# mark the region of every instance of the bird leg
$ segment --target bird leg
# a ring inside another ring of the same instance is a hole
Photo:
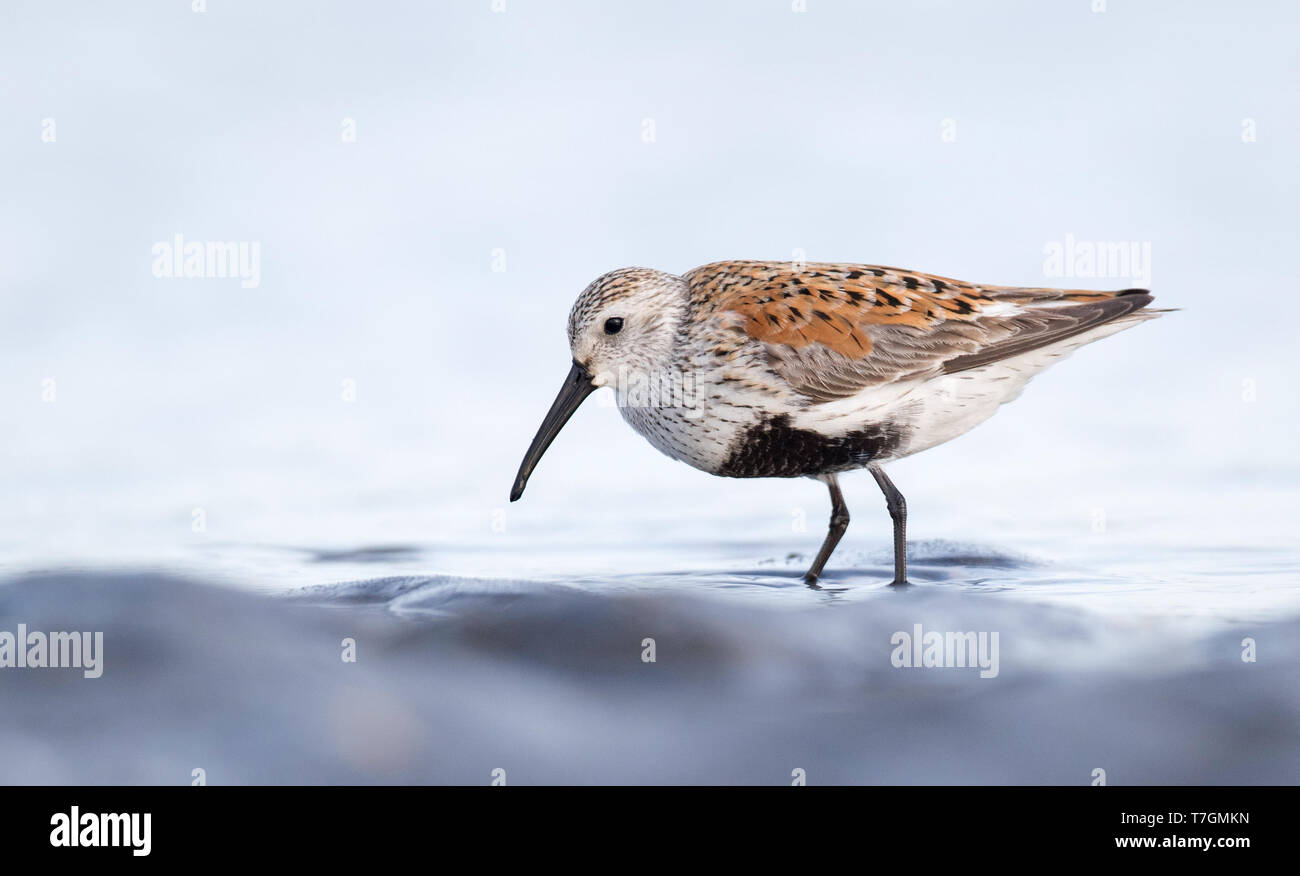
[[[868,467],[884,494],[893,523],[895,576],[891,586],[903,586],[908,584],[906,576],[906,502],[903,496],[881,468],[873,465]]]
[[[819,478],[828,484],[832,505],[832,511],[827,535],[811,567],[805,576],[805,582],[810,588],[819,589],[817,582],[827,561],[844,534],[850,521],[850,515],[839,487],[836,475],[832,474]]]

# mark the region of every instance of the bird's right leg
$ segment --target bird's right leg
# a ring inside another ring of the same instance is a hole
[[[818,478],[828,484],[832,503],[832,512],[827,535],[811,567],[805,576],[805,584],[819,590],[817,582],[826,563],[847,529],[851,518],[839,487],[836,475],[831,474]]]

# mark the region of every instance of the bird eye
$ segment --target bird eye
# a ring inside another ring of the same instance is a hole
[[[624,320],[620,317],[614,317],[606,320],[604,327],[605,334],[612,335],[619,333],[622,329]]]

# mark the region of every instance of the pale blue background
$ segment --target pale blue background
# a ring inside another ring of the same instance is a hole
[[[724,258],[864,260],[1001,284],[1042,284],[1043,244],[1065,238],[1152,242],[1157,303],[1185,311],[1092,347],[1033,383],[1022,400],[970,437],[896,467],[922,533],[961,535],[926,525],[951,503],[976,528],[1025,526],[1006,484],[1053,484],[1051,502],[1086,530],[1095,506],[1135,528],[1163,514],[1238,538],[1270,538],[1295,509],[1294,272],[1298,72],[1294,13],[1280,4],[1116,3],[1099,15],[1085,2],[859,4],[812,0],[803,15],[784,2],[615,4],[509,2],[503,15],[477,2],[380,4],[214,2],[200,15],[183,2],[115,4],[6,3],[0,15],[0,151],[6,168],[0,210],[0,363],[5,539],[10,550],[50,555],[188,543],[191,508],[208,510],[209,536],[259,541],[487,538],[519,457],[566,367],[563,322],[573,296],[599,272],[633,263],[677,271]],[[822,515],[820,486],[716,481],[661,458],[611,412],[590,405],[553,449],[509,527],[524,530],[550,518],[569,490],[598,505],[597,523],[632,541],[611,488],[653,486],[657,506],[771,506],[771,535],[786,535],[792,505]],[[154,280],[149,247],[179,231],[191,239],[260,241],[263,283],[247,291],[231,280]],[[848,488],[859,505],[878,502],[868,478]],[[342,378],[357,380],[358,403],[339,401]],[[57,379],[58,403],[41,403],[44,377]],[[340,142],[343,118],[357,120],[357,143]],[[56,119],[57,143],[41,142],[41,119]],[[1242,119],[1256,119],[1258,142],[1241,142]],[[957,142],[941,141],[942,119],[956,120]],[[1245,378],[1256,380],[1258,402],[1241,403]],[[657,142],[641,141],[642,119],[655,119]],[[506,249],[507,272],[490,270],[495,247]],[[1171,488],[1196,500],[1160,508]]]

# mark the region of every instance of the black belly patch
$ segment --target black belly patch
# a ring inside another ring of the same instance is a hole
[[[863,467],[872,461],[888,454],[900,446],[903,436],[895,426],[871,426],[837,437],[828,437],[813,431],[792,427],[788,416],[783,414],[750,427],[743,435],[717,473],[722,476],[742,478],[769,477],[797,477],[846,471]]]

